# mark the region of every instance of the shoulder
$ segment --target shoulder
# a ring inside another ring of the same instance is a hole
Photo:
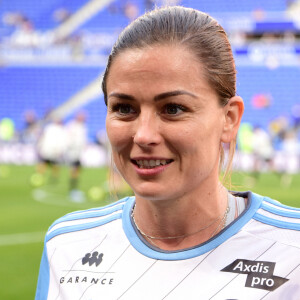
[[[49,228],[45,238],[45,242],[49,241],[56,237],[70,233],[81,233],[89,229],[98,228],[114,221],[121,220],[123,213],[123,208],[125,204],[131,197],[127,197],[120,200],[109,205],[103,207],[73,212],[66,215],[56,220]]]
[[[264,197],[254,194],[254,197],[262,197],[262,200],[260,208],[255,215],[255,219],[261,222],[277,227],[282,228],[299,231],[300,229],[300,208],[297,208],[281,204],[280,202],[267,197]]]
[[[292,245],[293,246],[300,247],[300,208],[297,208],[285,205],[277,201],[270,198],[261,196],[251,192],[251,197],[260,204],[258,208],[252,218],[253,221],[248,224],[244,229],[248,232],[265,239],[269,239],[286,244]]]

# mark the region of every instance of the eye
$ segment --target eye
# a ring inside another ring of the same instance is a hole
[[[170,104],[165,105],[163,111],[165,114],[170,115],[178,115],[187,110],[186,109],[184,106],[178,104],[172,103],[168,103]]]
[[[130,114],[135,113],[135,111],[131,105],[130,104],[122,103],[118,103],[112,107],[112,111],[115,112],[119,113],[121,115],[126,115]]]

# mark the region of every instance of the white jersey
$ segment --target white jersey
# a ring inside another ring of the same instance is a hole
[[[67,138],[67,144],[66,159],[70,162],[74,162],[79,161],[83,151],[86,146],[87,142],[87,130],[86,125],[82,122],[78,122],[80,121],[73,120],[66,126]]]
[[[40,155],[43,159],[47,159],[51,160],[56,161],[62,158],[62,157],[65,152],[67,145],[66,141],[67,137],[65,129],[62,124],[53,123],[49,123],[51,124],[46,125],[37,146],[38,147],[38,151]]]
[[[239,196],[248,197],[248,204],[246,209],[236,220],[207,242],[188,249],[175,251],[166,251],[154,248],[142,239],[132,222],[131,213],[135,201],[134,197],[126,198],[106,207],[71,213],[56,221],[50,228],[46,236],[36,295],[36,300],[57,299],[86,300],[106,299],[148,300],[165,299],[212,299],[216,300],[233,299],[295,300],[300,298],[300,209],[285,206],[276,201],[251,193],[240,193]]]

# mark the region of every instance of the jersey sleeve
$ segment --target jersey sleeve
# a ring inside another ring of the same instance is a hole
[[[47,252],[46,243],[45,242],[41,261],[40,266],[38,280],[35,298],[35,300],[44,300],[48,299],[49,281],[49,264]]]

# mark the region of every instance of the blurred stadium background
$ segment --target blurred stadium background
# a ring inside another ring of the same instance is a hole
[[[105,120],[106,110],[101,89],[101,78],[109,52],[119,32],[136,17],[155,6],[167,5],[181,5],[198,9],[210,14],[218,20],[228,33],[232,45],[237,67],[237,92],[245,100],[245,113],[238,139],[238,146],[232,181],[235,189],[251,189],[257,192],[277,199],[286,204],[300,207],[299,143],[300,129],[300,0],[114,0],[1,0],[0,5],[0,206],[0,299],[33,299],[45,232],[53,220],[70,211],[103,205],[116,199],[108,193],[109,156],[105,131]],[[54,120],[61,120],[64,127],[79,113],[84,111],[88,139],[80,158],[83,168],[75,197],[69,193],[70,171],[63,154],[59,173],[54,181],[49,171],[44,173],[36,167],[39,161],[37,147],[45,127]],[[131,191],[115,177],[119,197]]]

